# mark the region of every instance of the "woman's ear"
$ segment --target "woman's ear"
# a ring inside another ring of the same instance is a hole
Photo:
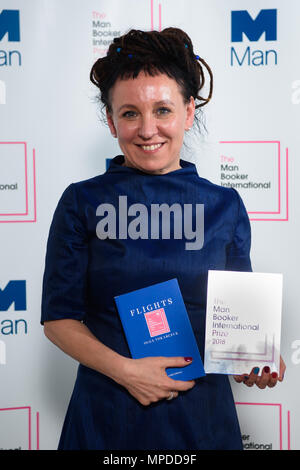
[[[195,101],[193,97],[191,95],[189,103],[186,106],[186,112],[187,110],[186,119],[186,123],[185,129],[187,130],[191,128],[193,124],[194,120],[195,112]]]
[[[115,126],[113,120],[113,118],[110,111],[106,107],[106,116],[108,125],[111,133],[113,137],[117,138],[117,134]]]

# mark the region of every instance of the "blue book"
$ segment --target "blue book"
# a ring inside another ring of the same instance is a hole
[[[133,359],[162,356],[169,357],[192,357],[193,361],[185,367],[167,368],[166,372],[168,376],[174,379],[187,381],[204,376],[205,372],[194,334],[192,328],[177,280],[176,278],[114,297],[127,340],[130,351]]]

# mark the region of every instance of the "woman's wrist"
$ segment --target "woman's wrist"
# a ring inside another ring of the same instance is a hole
[[[128,368],[129,362],[133,360],[129,358],[121,355],[117,353],[114,353],[114,357],[106,363],[106,371],[98,371],[104,373],[116,382],[121,385],[125,385],[124,384],[126,380],[125,379],[128,373]]]

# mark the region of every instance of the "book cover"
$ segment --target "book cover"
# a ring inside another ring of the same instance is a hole
[[[176,380],[192,380],[205,375],[203,365],[194,334],[182,296],[177,278],[169,280],[114,297],[132,357],[136,359],[146,357],[155,357],[159,356],[172,357],[192,357],[193,361],[185,367],[167,368],[166,372],[168,376]]]
[[[250,373],[253,367],[259,367],[261,372],[264,366],[269,366],[272,371],[279,373],[281,328],[282,290],[282,274],[210,270],[208,274],[205,349],[205,356],[204,365],[206,373],[233,374],[237,375]]]

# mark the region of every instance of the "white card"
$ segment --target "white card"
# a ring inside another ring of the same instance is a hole
[[[282,274],[272,273],[262,273],[209,270],[208,278],[205,350],[204,368],[206,373],[233,374],[237,375],[250,373],[253,367],[260,367],[259,376],[264,366],[269,366],[272,372],[279,373],[281,326],[282,296]]]

